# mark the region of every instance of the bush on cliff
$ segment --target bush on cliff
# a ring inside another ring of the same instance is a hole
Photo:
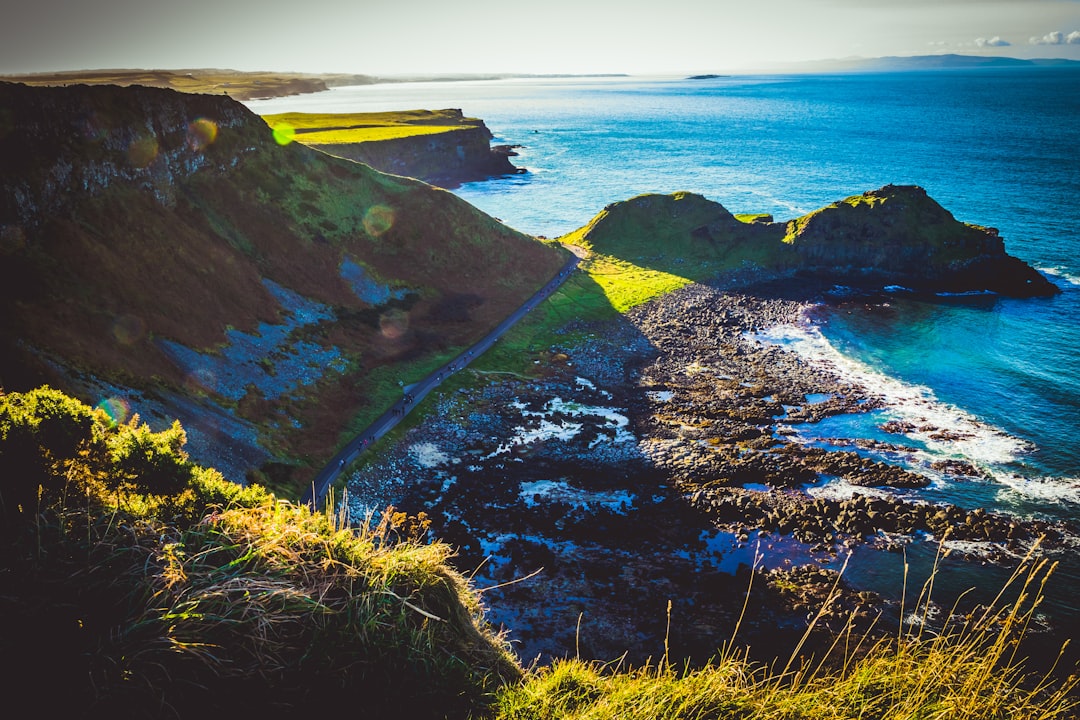
[[[0,396],[0,500],[4,508],[0,562],[0,654],[12,661],[3,676],[6,691],[30,698],[44,716],[190,716],[242,710],[248,718],[302,708],[314,712],[353,705],[377,716],[393,712],[405,717],[463,716],[481,706],[495,687],[522,674],[502,639],[485,626],[479,598],[448,564],[449,546],[402,536],[391,523],[350,529],[340,518],[281,501],[257,487],[243,488],[187,461],[180,426],[158,433],[132,423],[111,427],[106,416],[49,388]]]

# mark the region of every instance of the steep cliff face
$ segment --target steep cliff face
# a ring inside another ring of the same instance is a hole
[[[609,206],[573,238],[603,253],[624,257],[688,277],[702,277],[716,271],[750,265],[774,271],[793,272],[870,288],[897,282],[921,291],[961,291],[987,290],[1018,297],[1053,295],[1059,290],[1025,262],[1006,254],[1003,240],[995,229],[959,222],[921,188],[913,186],[888,186],[837,202],[789,222],[740,221],[719,204],[689,193],[643,196]]]
[[[0,181],[0,221],[7,227],[24,224],[35,226],[47,218],[68,213],[79,200],[99,195],[116,183],[145,190],[164,206],[175,206],[177,184],[201,169],[223,172],[258,147],[261,133],[250,123],[251,115],[240,105],[222,96],[188,95],[137,86],[126,89],[124,102],[117,103],[115,88],[38,89],[14,84],[0,84],[0,141],[3,145],[4,165]]]
[[[265,122],[231,99],[140,87],[31,88],[0,83],[0,313],[0,386],[17,391],[47,380],[120,412],[180,417],[189,431],[193,456],[242,477],[256,458],[307,458],[315,466],[330,453],[346,423],[396,381],[401,363],[422,367],[447,350],[477,340],[558,269],[564,260],[559,252],[502,225],[449,193],[293,144],[278,146]]]
[[[345,144],[311,144],[312,147],[339,157],[363,162],[383,172],[417,178],[442,187],[455,187],[462,183],[503,175],[524,173],[525,169],[514,166],[508,158],[517,155],[509,145],[491,146],[492,134],[482,122],[475,126],[466,126],[443,133]]]

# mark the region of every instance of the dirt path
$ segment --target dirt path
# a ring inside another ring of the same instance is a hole
[[[322,504],[329,489],[343,471],[360,453],[369,448],[396,425],[435,388],[451,375],[461,370],[488,349],[508,330],[542,301],[559,288],[580,262],[581,258],[575,254],[563,267],[559,273],[486,336],[448,363],[414,384],[404,386],[402,399],[398,401],[341,449],[317,475],[303,497],[303,502],[315,508]]]

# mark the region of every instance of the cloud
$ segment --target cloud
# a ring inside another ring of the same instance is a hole
[[[981,48],[986,47],[1007,47],[1011,45],[1011,43],[1003,39],[999,36],[995,36],[988,39],[987,38],[979,37],[974,41],[976,46]]]
[[[1048,33],[1040,38],[1038,37],[1030,37],[1029,43],[1035,45],[1052,45],[1075,44],[1080,44],[1080,30],[1074,30],[1067,35],[1059,31],[1055,31]]]

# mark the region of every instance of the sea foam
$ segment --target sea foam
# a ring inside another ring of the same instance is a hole
[[[924,446],[931,455],[943,458],[963,458],[995,474],[994,467],[1012,462],[1034,449],[1033,445],[979,419],[967,411],[939,400],[929,387],[902,381],[838,351],[820,331],[805,318],[797,324],[781,325],[753,335],[753,339],[782,346],[796,353],[810,364],[824,369],[882,399],[891,418],[912,424],[915,429],[905,434]]]
[[[1040,272],[1051,277],[1049,279],[1062,289],[1066,287],[1080,287],[1080,275],[1075,274],[1060,266],[1042,267],[1035,268]]]

